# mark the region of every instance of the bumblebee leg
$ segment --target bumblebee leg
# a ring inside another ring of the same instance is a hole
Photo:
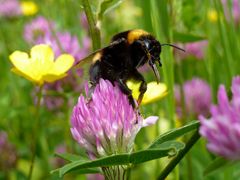
[[[140,95],[139,93],[138,99],[137,101],[139,105],[141,104],[145,91],[146,93],[147,87],[147,83],[146,83],[144,78],[136,69],[132,75],[132,78],[137,81],[140,81],[141,83],[139,89]]]
[[[98,61],[92,65],[91,66],[89,70],[90,79],[90,83],[93,85],[96,85],[99,81],[100,77],[101,79],[101,74],[100,61]]]
[[[128,87],[125,82],[127,82],[123,79],[119,78],[117,81],[120,89],[122,92],[128,96],[129,102],[133,107],[134,109],[135,107],[135,102],[132,96],[132,92]]]
[[[91,86],[89,90],[90,94],[92,94],[96,86],[99,82],[100,77],[101,79],[101,74],[100,61],[97,61],[95,64],[91,65],[90,70],[89,68],[90,82]]]

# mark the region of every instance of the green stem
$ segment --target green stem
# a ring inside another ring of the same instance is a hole
[[[99,28],[97,24],[97,22],[94,18],[94,16],[92,12],[90,4],[88,0],[82,0],[83,4],[84,10],[86,14],[89,25],[91,37],[92,37],[92,46],[94,51],[100,48],[101,47],[101,43],[100,32]],[[99,21],[98,23],[100,23]]]
[[[188,174],[188,179],[191,180],[195,178],[193,178],[192,167],[192,158],[190,153],[186,155],[187,166]]]
[[[183,68],[181,63],[183,62],[180,62],[176,65],[178,65],[177,68],[177,73],[179,74],[177,74],[179,78],[179,83],[180,93],[180,97],[181,113],[182,113],[180,117],[179,116],[181,123],[181,124],[185,124],[187,121],[186,105],[184,91],[183,87],[184,85],[184,79],[182,70]],[[180,61],[179,58],[178,61]]]
[[[33,133],[32,141],[32,148],[31,146],[32,156],[31,161],[30,168],[29,172],[28,177],[29,180],[32,179],[32,175],[34,167],[35,158],[36,156],[36,151],[37,139],[39,128],[38,130],[40,123],[40,118],[39,114],[41,102],[42,96],[42,92],[43,86],[39,86],[39,90],[37,94],[37,98],[36,111],[36,121],[34,123],[35,127],[34,125],[33,130],[32,135]]]
[[[186,144],[185,148],[181,151],[178,154],[165,168],[162,172],[158,178],[158,180],[164,180],[168,175],[175,167],[188,152],[192,147],[198,140],[200,137],[199,133],[198,132],[197,130]]]
[[[184,91],[184,81],[182,69],[183,69],[182,67],[181,60],[179,63],[178,69],[177,67],[178,73],[180,84],[180,94],[181,100],[180,98],[181,106],[182,115],[181,118],[182,124],[184,124],[189,121],[189,119],[187,115],[186,106]],[[193,179],[192,172],[192,165],[191,154],[188,154],[186,157],[187,166],[188,172],[187,170],[188,174],[188,179],[191,180]],[[184,138],[184,142],[188,141],[186,139],[186,138]]]

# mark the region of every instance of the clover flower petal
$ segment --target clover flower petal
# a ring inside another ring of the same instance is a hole
[[[240,141],[239,143],[240,135],[240,76],[233,78],[232,85],[232,90],[233,96],[231,101],[229,101],[225,87],[221,85],[218,91],[218,105],[211,105],[211,115],[212,115],[210,119],[206,119],[205,117],[201,116],[199,118],[201,124],[199,132],[204,137],[208,140],[207,148],[212,152],[231,160],[240,160]]]
[[[45,82],[52,82],[62,78],[67,75],[66,73],[74,63],[74,59],[71,55],[65,54],[62,55],[58,57],[56,61],[54,61],[54,55],[51,48],[47,45],[42,44],[38,45],[37,45],[32,48],[30,54],[30,58],[27,53],[19,51],[16,51],[12,53],[9,57],[11,61],[14,66],[13,71],[14,72],[19,75],[24,77],[29,80],[39,85],[41,85]]]

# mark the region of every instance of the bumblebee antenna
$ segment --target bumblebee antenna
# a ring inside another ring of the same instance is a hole
[[[166,43],[165,44],[161,44],[161,46],[167,46],[165,45],[173,47],[177,49],[185,52],[185,50],[175,45]]]

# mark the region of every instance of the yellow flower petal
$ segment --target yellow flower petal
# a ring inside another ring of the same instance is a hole
[[[144,95],[142,102],[142,104],[147,104],[147,103],[155,101],[162,98],[167,95],[167,86],[163,83],[151,82],[147,84],[147,90]]]
[[[19,75],[27,79],[27,80],[35,82],[35,80],[30,76],[22,72],[15,68],[12,68],[11,71],[18,75]]]
[[[14,66],[18,69],[23,72],[26,72],[28,69],[29,63],[30,65],[28,54],[24,52],[18,51],[16,51],[9,56],[10,60]]]
[[[74,62],[74,58],[70,55],[66,54],[62,54],[64,55],[59,56],[54,63],[53,69],[52,70],[52,74],[56,74],[56,75],[65,73],[66,72],[71,68]]]
[[[12,63],[12,64],[16,67],[12,69],[13,72],[19,75],[24,77],[29,80],[34,81],[36,83],[38,83],[39,82],[41,77],[36,69],[35,67],[34,69],[34,63],[29,58],[27,53],[19,51],[16,51],[9,56],[9,57]],[[38,67],[39,69],[39,66]]]
[[[156,82],[151,82],[147,84],[147,90],[144,95],[142,100],[142,104],[145,104],[156,101],[157,100],[162,98],[167,95],[167,86],[163,83],[159,83],[159,84]],[[138,99],[138,97],[140,93],[139,91],[140,83],[136,83],[132,81],[127,81],[127,85],[132,91],[132,97],[133,95],[134,99]]]
[[[21,7],[22,13],[26,16],[28,16],[36,14],[38,10],[38,6],[32,1],[22,1],[20,5]]]
[[[44,81],[49,82],[50,83],[63,78],[68,75],[65,73],[58,75],[54,74],[50,74],[46,75],[43,76]]]
[[[55,61],[54,60],[54,55],[51,48],[47,45],[41,44],[42,45],[37,45],[32,48],[30,53],[31,57],[28,56],[28,54],[20,51],[16,51],[9,56],[10,59],[14,66],[15,67],[11,70],[15,73],[26,78],[27,79],[36,83],[41,86],[44,82],[53,82],[66,76],[67,75],[66,73],[74,63],[74,58],[70,55],[66,54],[62,55]]]
[[[213,22],[217,22],[218,18],[218,14],[216,10],[212,9],[210,10],[209,10],[207,15],[209,20],[209,21],[215,23]]]
[[[33,68],[34,71],[37,71],[38,74],[46,74],[53,68],[54,64],[54,55],[52,49],[51,50],[50,46],[43,44],[39,44],[41,45],[37,45],[32,48],[30,53],[31,55],[31,60],[33,64],[34,67]]]
[[[43,64],[44,63],[46,62],[44,61],[48,61],[53,62],[54,60],[54,55],[52,50],[50,46],[45,44],[41,44],[34,46],[31,50],[30,55],[31,53],[31,59],[37,60],[41,60]]]
[[[126,82],[126,83],[128,87],[128,88],[132,90],[132,96],[135,98],[133,99],[138,99],[139,94],[139,90],[140,84],[138,81],[137,83],[130,80]]]

